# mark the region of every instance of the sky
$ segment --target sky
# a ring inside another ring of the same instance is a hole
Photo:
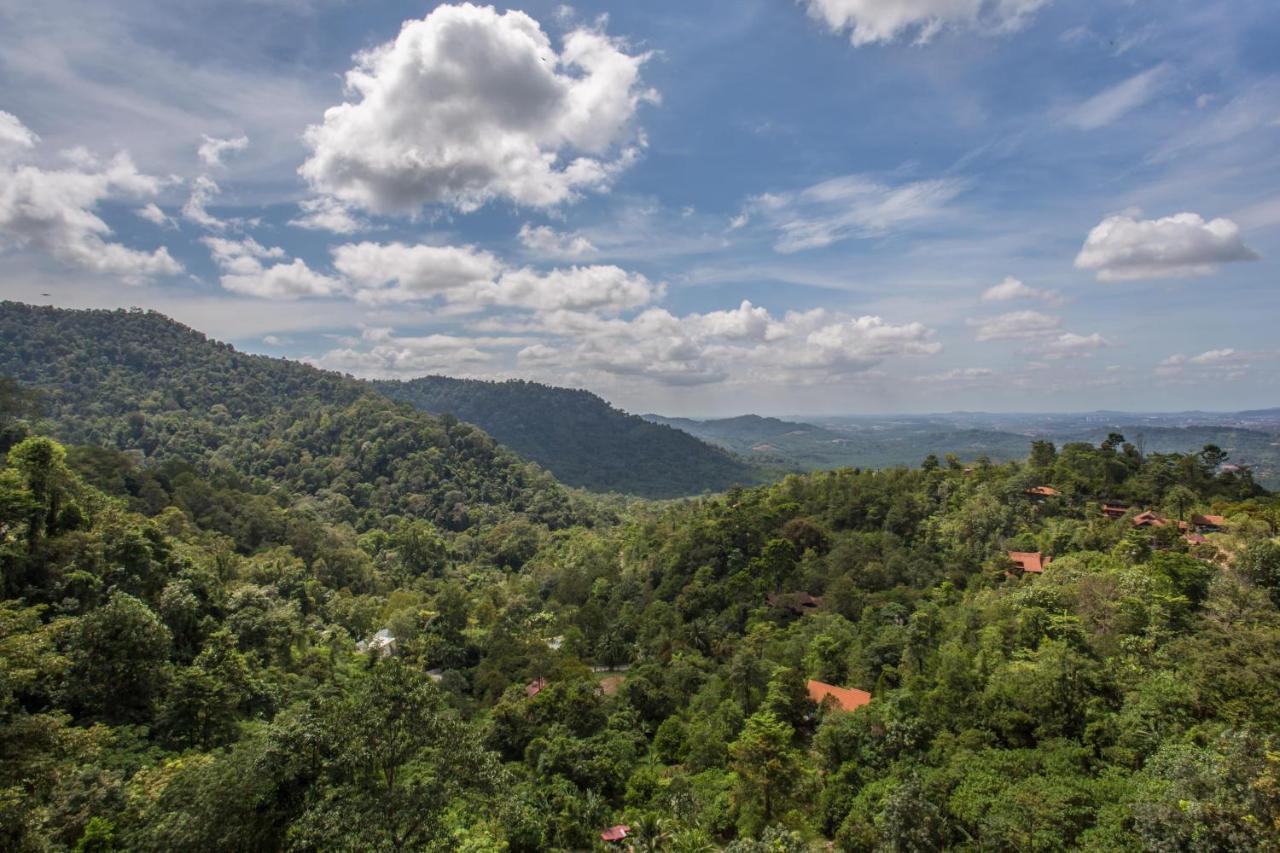
[[[1280,405],[1280,9],[1273,0],[647,0],[643,3],[524,3],[516,7],[343,0],[48,0],[0,3],[0,298],[70,307],[153,308],[242,350],[292,358],[359,376],[517,378],[590,389],[627,411],[693,416],[894,413],[942,411],[1227,410]]]

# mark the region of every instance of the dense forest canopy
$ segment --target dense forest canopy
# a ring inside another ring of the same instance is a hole
[[[814,473],[683,502],[606,504],[570,493],[469,426],[419,413],[311,368],[240,355],[149,314],[43,315],[5,306],[0,428],[0,848],[18,850],[576,850],[591,849],[776,851],[837,850],[1277,850],[1280,824],[1280,503],[1210,445],[1197,454],[1144,453],[1119,434],[1096,444],[1035,442],[1028,460],[997,464],[928,456],[918,467]]]
[[[450,529],[464,530],[480,520],[526,517],[557,527],[584,520],[583,511],[549,475],[522,461],[479,430],[450,416],[435,418],[387,399],[354,379],[285,360],[243,354],[156,313],[136,311],[72,311],[0,302],[0,373],[37,392],[54,435],[71,443],[117,449],[162,464],[160,475],[180,478],[183,468],[278,502],[304,496],[322,516],[368,529],[389,515],[420,518]],[[218,511],[235,515],[239,508],[235,500]]]
[[[620,412],[595,394],[523,381],[490,382],[431,376],[405,381],[374,382],[376,388],[394,399],[406,401],[427,412],[452,415],[479,426],[498,441],[546,468],[564,483],[597,491],[622,492],[656,499],[722,491],[734,485],[747,485],[760,481],[760,471],[683,431]]]

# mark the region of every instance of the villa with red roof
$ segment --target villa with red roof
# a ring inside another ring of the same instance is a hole
[[[1024,573],[1039,574],[1044,572],[1044,566],[1053,558],[1045,558],[1041,552],[1027,552],[1009,551],[1007,556],[1017,569]]]
[[[806,685],[810,699],[820,706],[830,697],[832,707],[845,712],[851,712],[869,703],[873,696],[868,692],[852,688],[845,688],[814,680],[809,680]]]

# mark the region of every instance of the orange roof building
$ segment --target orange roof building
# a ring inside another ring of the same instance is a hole
[[[850,688],[844,688],[814,680],[809,680],[806,685],[810,699],[821,706],[828,697],[832,698],[834,707],[846,712],[850,712],[869,703],[873,696],[866,691]]]
[[[1138,528],[1155,527],[1163,527],[1168,524],[1168,520],[1159,514],[1151,510],[1147,510],[1139,514],[1132,519],[1133,526]]]
[[[1036,497],[1055,497],[1060,495],[1060,491],[1048,486],[1035,486],[1025,490],[1025,494]]]
[[[1191,524],[1202,532],[1213,532],[1221,529],[1226,526],[1226,520],[1224,516],[1207,514],[1193,514],[1191,518]]]
[[[1109,518],[1116,519],[1122,518],[1129,510],[1128,506],[1121,504],[1105,502],[1101,504],[1103,514]]]
[[[1011,551],[1007,554],[1010,561],[1020,570],[1024,573],[1040,574],[1044,571],[1044,567],[1052,558],[1047,558],[1040,552],[1023,552]]]

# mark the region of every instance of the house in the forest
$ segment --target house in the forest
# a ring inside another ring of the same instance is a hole
[[[845,688],[814,680],[809,680],[806,685],[810,699],[820,706],[824,706],[844,712],[851,712],[870,703],[873,695],[868,692],[852,688]]]

